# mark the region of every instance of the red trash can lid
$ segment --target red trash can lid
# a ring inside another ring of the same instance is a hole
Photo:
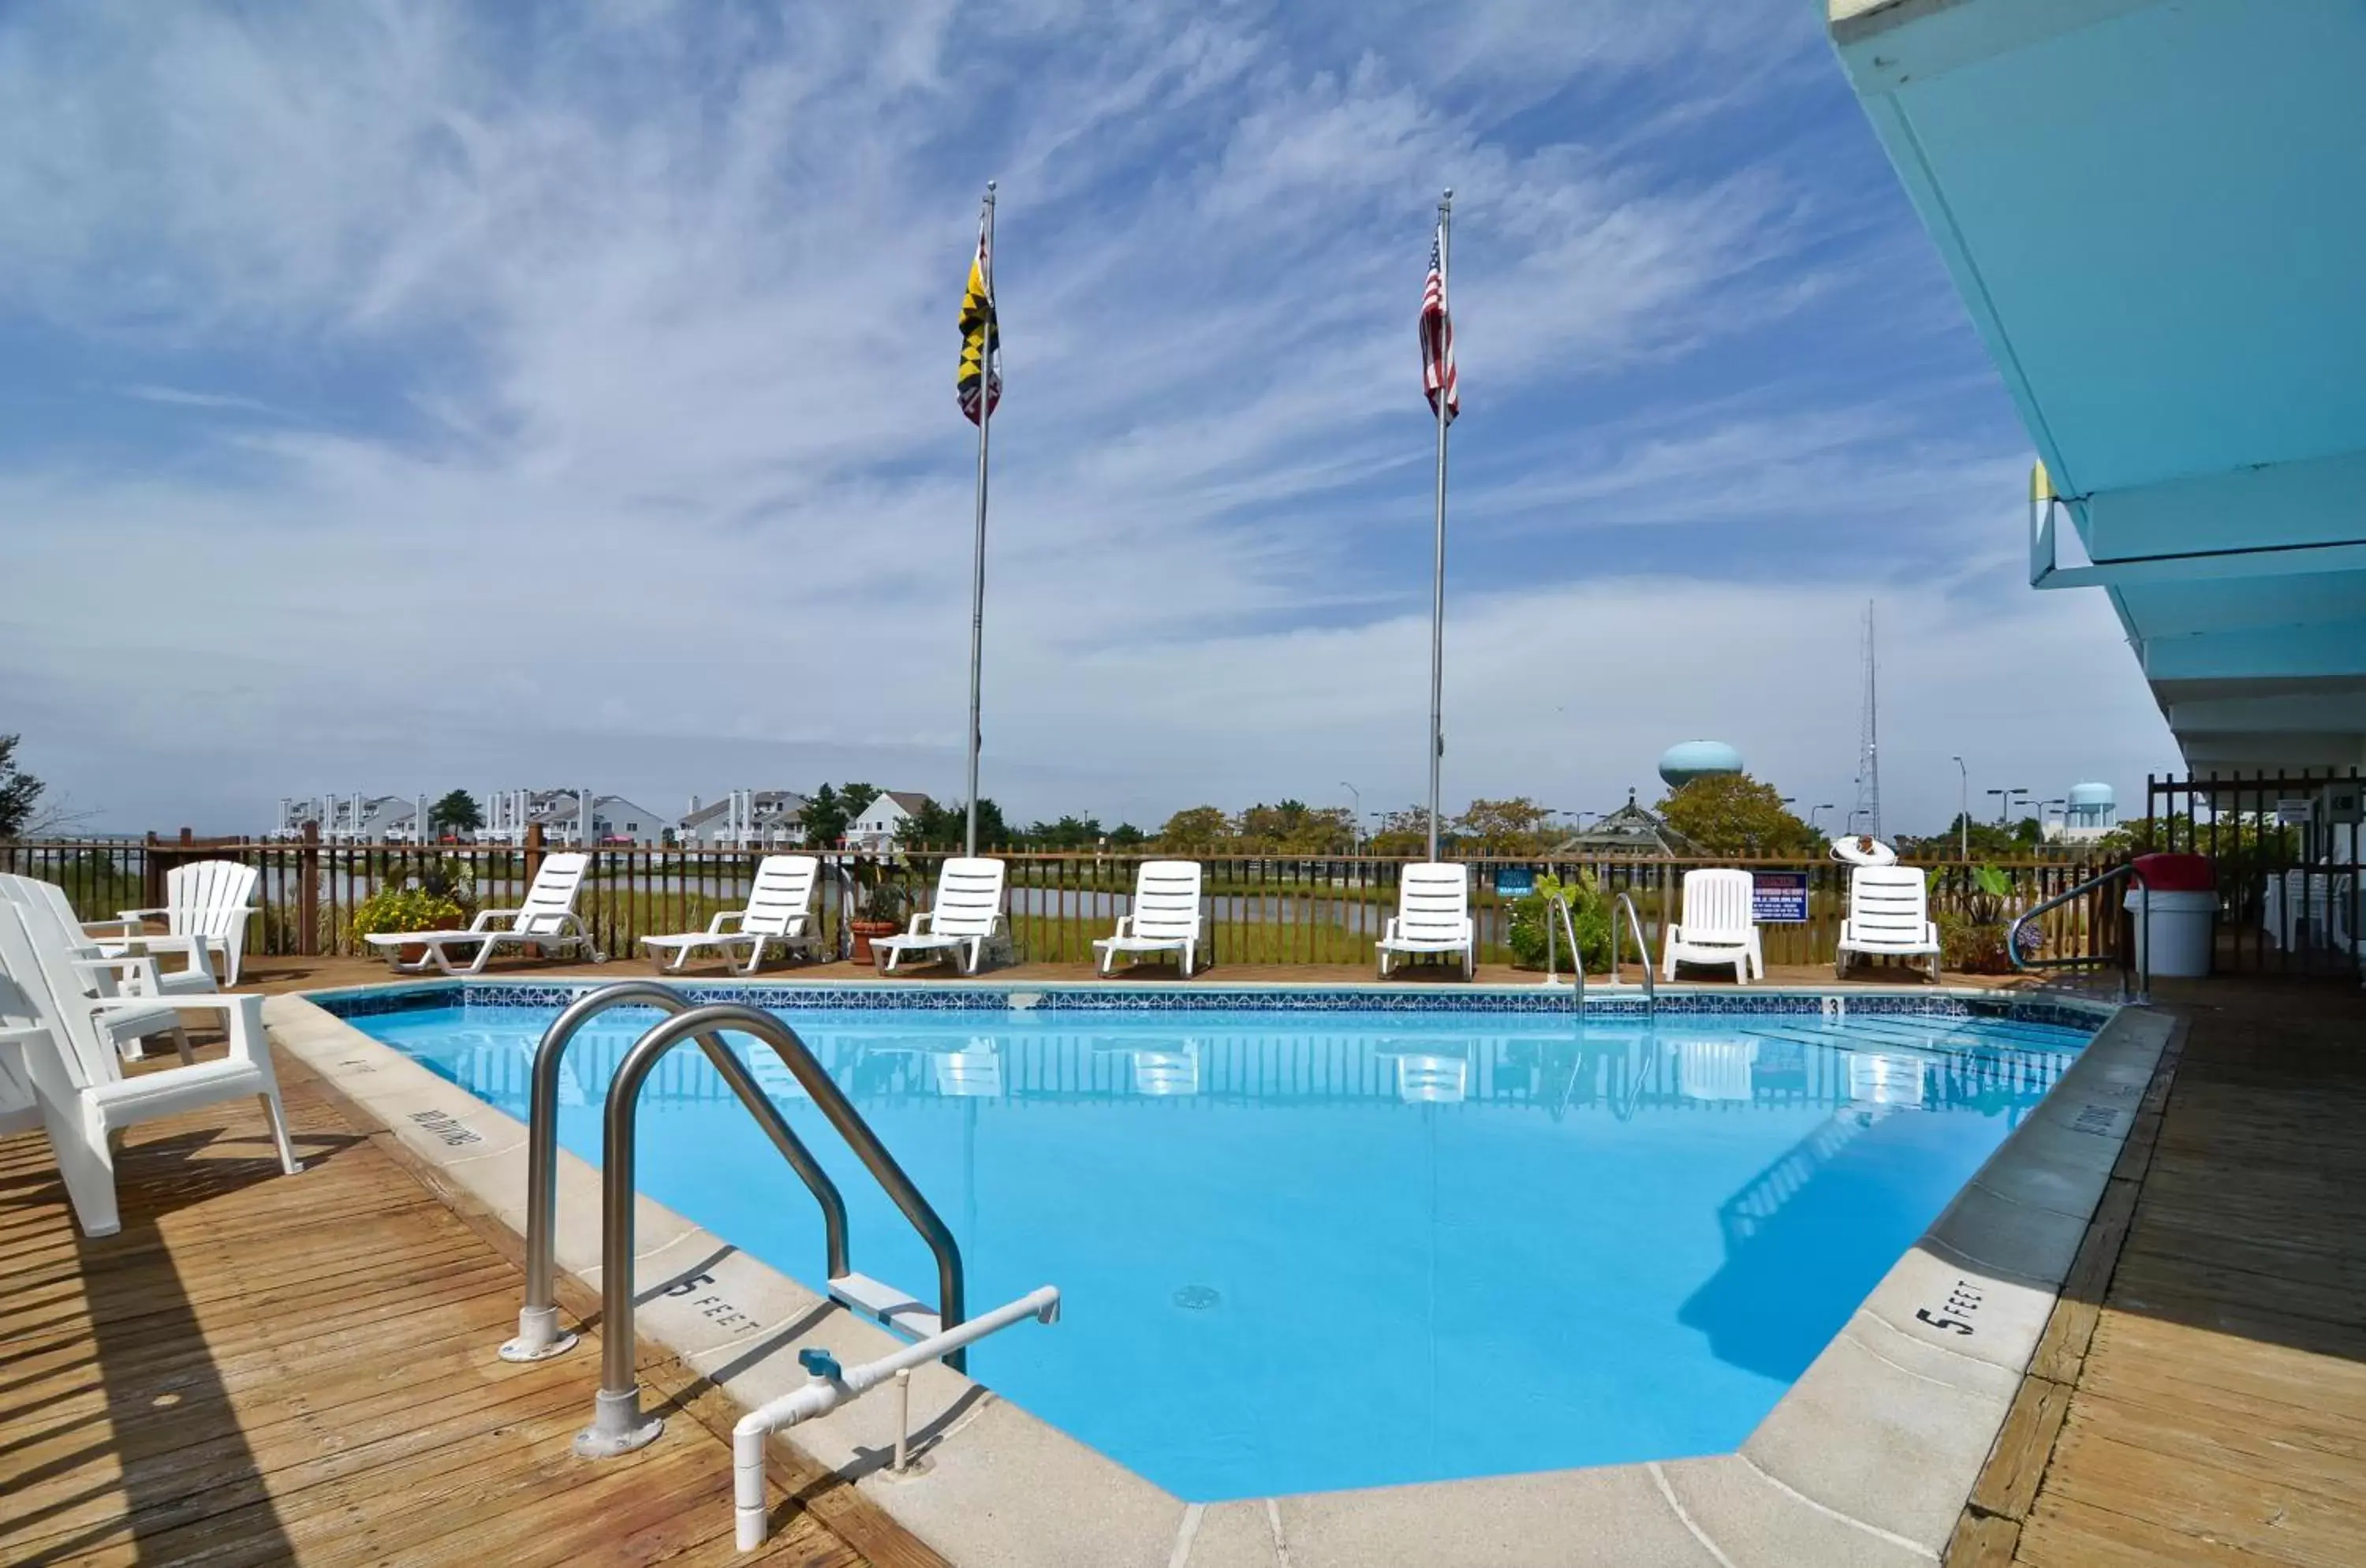
[[[2136,857],[2134,863],[2145,885],[2156,892],[2205,892],[2214,889],[2214,878],[2211,860],[2204,855],[2180,852],[2155,852]]]

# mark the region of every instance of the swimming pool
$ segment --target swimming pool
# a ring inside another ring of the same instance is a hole
[[[1736,1448],[2086,1043],[2067,1014],[1820,1010],[1770,998],[1752,1010],[1628,1016],[1560,1010],[1155,1010],[1073,1011],[788,1004],[780,1008],[957,1233],[975,1303],[1002,1301],[1048,1280],[1065,1296],[1057,1331],[993,1337],[972,1350],[973,1375],[1189,1502],[1725,1453]],[[817,1208],[703,1058],[675,1052],[643,1093],[641,1190],[791,1276],[818,1281],[823,1245]],[[531,1051],[557,1008],[471,1002],[355,1016],[349,1021],[511,1114],[524,1116]],[[935,1278],[926,1249],[766,1052],[739,1040],[743,1055],[846,1192],[856,1269],[910,1287]],[[578,1036],[562,1089],[561,1141],[596,1161],[600,1096],[621,1055],[656,1014],[615,1012]]]

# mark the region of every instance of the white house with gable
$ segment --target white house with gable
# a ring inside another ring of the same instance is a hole
[[[930,797],[918,792],[885,791],[873,799],[849,825],[845,839],[846,849],[875,852],[894,848],[900,827],[930,807]]]

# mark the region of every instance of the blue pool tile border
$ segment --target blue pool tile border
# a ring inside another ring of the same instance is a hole
[[[782,1009],[979,1011],[1369,1011],[1418,1013],[1567,1013],[1574,1006],[1574,993],[1563,990],[1338,987],[1214,987],[1007,985],[991,987],[760,984],[751,985],[690,981],[680,987],[699,1001]],[[1798,991],[1684,991],[1664,998],[1668,1010],[1688,1014],[1786,1016],[1820,1015],[1827,999],[1840,998],[1850,1013],[1866,1016],[1994,1018],[2093,1032],[2111,1013],[2110,1006],[2018,997]],[[540,982],[451,980],[317,994],[309,998],[334,1016],[349,1019],[462,1005],[548,1009],[564,1007],[607,983],[597,980]],[[1646,1000],[1637,993],[1596,994],[1584,1002],[1589,1017],[1644,1017]]]

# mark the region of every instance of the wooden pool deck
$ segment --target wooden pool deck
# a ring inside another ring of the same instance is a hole
[[[0,1139],[0,1562],[413,1563],[731,1562],[727,1409],[681,1365],[644,1348],[644,1383],[671,1403],[669,1439],[642,1454],[592,1468],[568,1452],[591,1407],[596,1355],[512,1368],[490,1353],[513,1325],[521,1282],[506,1232],[439,1195],[395,1145],[283,1052],[281,1072],[307,1172],[277,1176],[257,1112],[236,1107],[134,1130],[122,1157],[123,1233],[94,1242],[77,1236],[39,1134]],[[2366,1562],[2366,1000],[2353,984],[2220,980],[2162,989],[2190,1026],[2154,1091],[1946,1560],[1950,1567]],[[761,1562],[910,1568],[942,1561],[850,1487],[774,1459],[775,1536]],[[385,969],[360,960],[263,960],[251,979],[265,990],[370,982]],[[1350,979],[1362,971],[1234,969],[1222,979]],[[621,979],[648,966],[616,963],[586,973]],[[1828,983],[1829,970],[1771,978]]]
[[[2366,1564],[2366,999],[2355,982],[2218,979],[2158,987],[2190,1026],[2161,1070],[1947,1557],[1947,1568],[2107,1568],[2152,1563]]]
[[[280,1053],[279,1070],[305,1172],[280,1176],[258,1110],[236,1106],[133,1129],[121,1156],[122,1232],[93,1241],[77,1234],[40,1134],[0,1139],[0,1562],[17,1563],[530,1564],[773,1562],[805,1568],[923,1568],[941,1561],[834,1477],[773,1471],[776,1532],[764,1553],[733,1551],[728,1445],[699,1421],[729,1421],[677,1362],[645,1355],[644,1382],[672,1402],[666,1440],[639,1454],[591,1466],[569,1451],[592,1406],[597,1352],[514,1367],[491,1353],[514,1325],[523,1279],[509,1257],[412,1174],[389,1137],[353,1124],[300,1064]]]

